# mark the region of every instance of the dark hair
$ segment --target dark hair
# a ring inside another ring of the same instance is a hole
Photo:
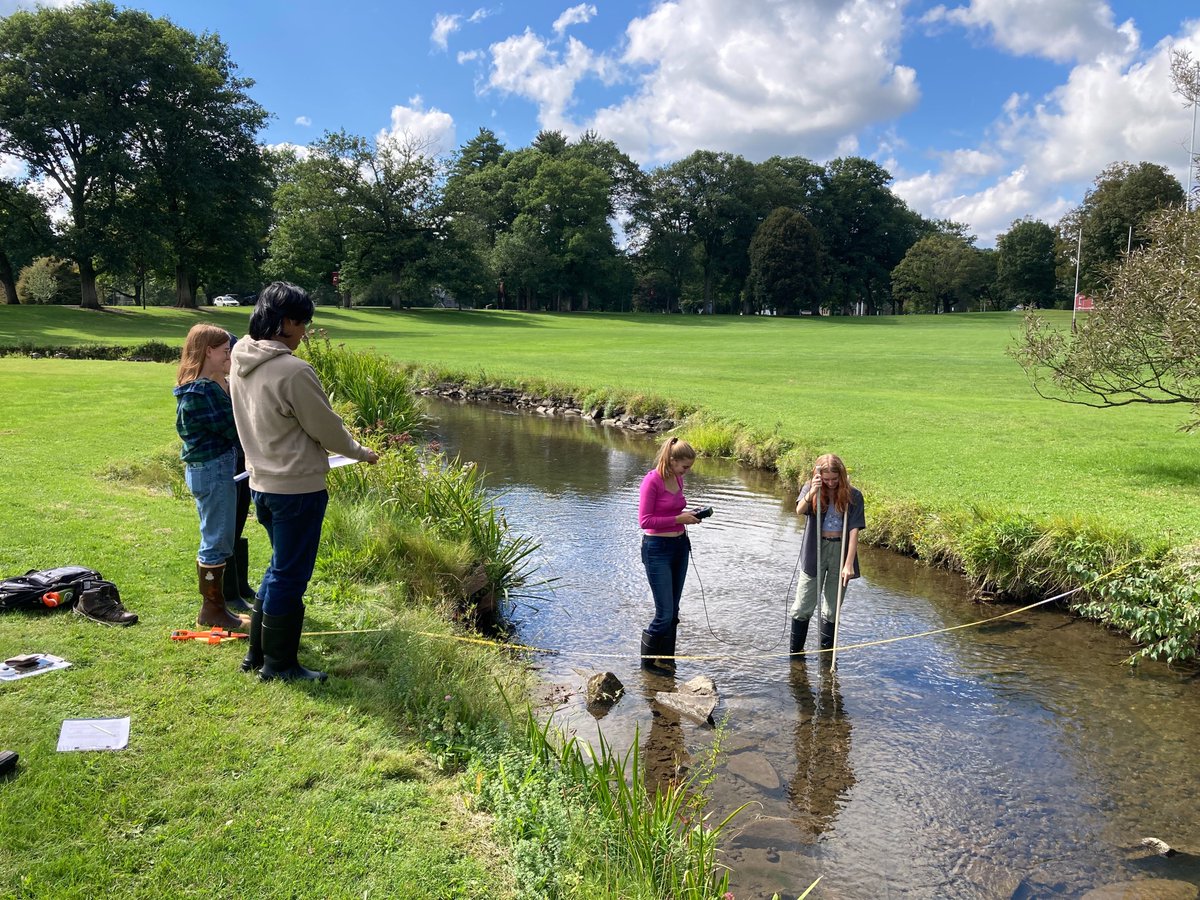
[[[250,318],[248,328],[250,337],[256,340],[273,339],[281,334],[283,319],[290,319],[305,324],[312,320],[315,308],[314,304],[306,291],[296,285],[286,282],[278,281],[270,284],[260,292],[253,312]]]

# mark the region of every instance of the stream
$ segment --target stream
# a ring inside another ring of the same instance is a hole
[[[701,764],[717,731],[656,707],[651,698],[697,675],[711,676],[720,694],[721,752],[710,791],[716,818],[748,803],[727,831],[722,861],[733,869],[732,890],[737,898],[796,898],[819,875],[818,898],[1194,898],[1200,895],[1200,758],[1196,755],[1200,692],[1196,677],[1156,665],[1124,666],[1131,645],[1100,627],[1046,607],[980,626],[841,652],[835,676],[813,658],[789,663],[786,610],[793,589],[802,523],[793,511],[795,499],[771,475],[701,458],[686,481],[689,503],[714,506],[715,515],[690,529],[693,557],[681,606],[677,653],[682,657],[675,680],[639,669],[639,638],[653,611],[639,552],[638,488],[658,446],[654,440],[574,419],[517,414],[514,410],[430,401],[437,435],[447,453],[478,462],[514,530],[540,541],[535,579],[554,579],[516,599],[510,613],[514,641],[558,652],[533,657],[543,681],[558,688],[557,722],[588,741],[603,736],[620,751],[636,742],[651,784]],[[976,603],[964,579],[867,546],[860,553],[863,576],[847,590],[838,643],[845,645],[934,631],[999,615],[1009,609]],[[586,711],[582,688],[588,673],[612,670],[626,686],[626,695],[600,720]],[[1180,851],[1169,860],[1138,844],[1153,835]]]

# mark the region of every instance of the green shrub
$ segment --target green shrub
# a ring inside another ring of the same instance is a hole
[[[426,428],[426,420],[420,400],[415,393],[413,380],[403,367],[390,360],[371,352],[352,350],[344,346],[334,346],[324,332],[319,332],[315,337],[307,335],[299,355],[312,365],[335,406],[350,413],[352,424],[365,433],[378,435],[383,441],[399,435],[420,433]]]

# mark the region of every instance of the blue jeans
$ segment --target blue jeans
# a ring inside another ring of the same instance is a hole
[[[237,487],[234,481],[236,457],[236,449],[232,448],[223,454],[204,463],[185,463],[185,481],[195,500],[200,522],[200,547],[197,558],[200,563],[207,566],[221,565],[233,555],[236,526],[236,499]]]
[[[655,635],[673,633],[679,621],[679,604],[688,568],[690,541],[685,533],[678,537],[668,537],[644,535],[642,540],[641,555],[655,604],[655,617],[646,630]]]
[[[262,612],[267,615],[286,615],[300,610],[303,605],[303,596],[313,571],[318,550],[324,516],[328,502],[328,491],[301,494],[280,494],[252,491],[257,517],[267,532],[272,548],[271,559],[257,592],[262,602]]]

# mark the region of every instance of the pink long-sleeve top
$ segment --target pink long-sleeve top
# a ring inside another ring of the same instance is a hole
[[[683,478],[679,479],[680,491],[673,493],[668,491],[664,481],[655,468],[646,474],[641,485],[639,499],[639,526],[649,534],[653,534],[679,532],[684,527],[676,523],[676,517],[685,511],[686,505],[683,488]]]

